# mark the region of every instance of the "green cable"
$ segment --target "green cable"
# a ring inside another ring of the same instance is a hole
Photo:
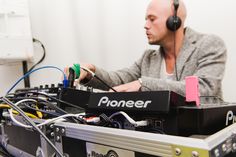
[[[75,70],[76,78],[79,78],[80,74],[80,64],[73,64],[72,70],[73,68],[74,72]]]

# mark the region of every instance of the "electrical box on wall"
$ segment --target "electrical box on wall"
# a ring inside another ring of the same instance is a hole
[[[33,45],[32,38],[30,21],[29,12],[28,0],[0,0],[0,64],[3,64],[28,60],[28,61],[33,59]]]

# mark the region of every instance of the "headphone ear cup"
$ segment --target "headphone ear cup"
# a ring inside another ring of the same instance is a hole
[[[172,16],[168,18],[166,22],[166,24],[167,28],[171,31],[175,31],[179,29],[182,23],[181,19],[177,16],[175,17],[176,16]]]

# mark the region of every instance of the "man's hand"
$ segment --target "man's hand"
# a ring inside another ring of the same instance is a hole
[[[92,75],[92,74],[84,70],[83,68],[85,68],[95,73],[95,69],[96,70],[94,65],[93,64],[83,63],[79,65],[81,66],[79,67],[82,67],[80,71],[80,76],[78,80],[80,82],[84,82],[85,83],[91,79]]]
[[[80,69],[80,75],[78,79],[77,78],[76,83],[78,83],[82,81],[87,79],[88,80],[90,79],[91,75],[92,74],[90,74],[86,71],[81,68]],[[80,65],[80,66],[88,69],[92,71],[93,72],[95,72],[95,66],[92,64],[83,63],[81,64]],[[68,78],[69,72],[69,67],[66,67],[64,70]]]
[[[132,82],[131,82],[117,86],[113,87],[117,92],[130,92],[139,91],[139,90],[141,86],[140,82],[137,80]],[[108,90],[111,91],[112,93],[112,90]]]

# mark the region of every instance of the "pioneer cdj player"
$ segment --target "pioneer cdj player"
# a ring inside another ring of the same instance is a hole
[[[146,120],[147,124],[146,126],[138,127],[128,124],[126,119],[123,115],[114,116],[111,121],[115,122],[117,125],[106,125],[110,127],[115,127],[123,129],[139,130],[140,131],[161,133],[173,135],[189,136],[194,134],[209,135],[225,127],[226,127],[226,121],[228,112],[236,112],[236,104],[219,101],[214,98],[207,98],[199,107],[193,102],[186,102],[184,97],[171,91],[159,91],[137,92],[120,92],[122,93],[104,92],[100,93],[90,92],[67,88],[62,90],[60,94],[60,98],[65,101],[72,103],[84,108],[88,115],[99,116],[104,114],[108,117],[117,112],[123,111],[136,121]],[[102,119],[107,119],[103,115]],[[66,108],[62,103],[62,106]],[[228,123],[232,125],[232,122]]]

